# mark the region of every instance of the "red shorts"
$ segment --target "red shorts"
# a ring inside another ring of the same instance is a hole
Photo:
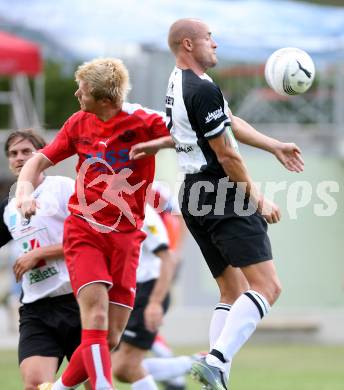
[[[131,232],[113,232],[102,233],[94,229],[90,223],[78,216],[71,215],[65,220],[64,229],[64,251],[66,264],[70,275],[71,283],[75,296],[77,296],[80,290],[86,285],[97,282],[102,282],[109,285],[109,302],[118,304],[132,308],[134,304],[136,284],[136,271],[138,264],[141,244],[145,237],[145,233],[139,230],[135,230]]]

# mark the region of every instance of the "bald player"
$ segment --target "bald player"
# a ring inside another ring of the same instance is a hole
[[[168,126],[173,139],[136,145],[131,152],[131,158],[139,158],[154,153],[161,148],[174,146],[177,152],[180,168],[186,174],[180,196],[182,213],[187,226],[200,248],[209,268],[219,287],[220,301],[213,314],[209,333],[210,351],[203,361],[194,363],[192,371],[196,378],[213,390],[225,390],[230,364],[235,354],[251,336],[260,320],[266,315],[280,294],[281,286],[274,264],[266,223],[278,223],[281,217],[279,207],[264,197],[252,180],[239,151],[237,141],[265,150],[273,154],[289,171],[300,172],[304,169],[300,150],[294,143],[284,143],[261,134],[246,122],[232,114],[220,89],[205,72],[217,64],[217,45],[207,24],[198,19],[180,19],[172,25],[169,32],[168,43],[176,59],[176,65],[171,74],[168,85],[166,99],[166,113],[169,121]]]

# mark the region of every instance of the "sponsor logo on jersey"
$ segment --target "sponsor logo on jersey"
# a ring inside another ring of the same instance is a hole
[[[34,227],[25,225],[22,222],[22,224],[24,227],[20,229],[19,230],[20,234],[23,235],[27,233],[32,232],[36,230]]]
[[[126,130],[124,133],[118,136],[118,139],[122,141],[123,142],[128,143],[133,141],[136,137],[136,132],[132,130]]]
[[[174,98],[170,96],[166,96],[165,100],[165,104],[169,106],[173,106],[174,102]]]
[[[177,153],[184,152],[184,153],[188,153],[192,151],[193,151],[193,147],[190,145],[186,146],[182,146],[178,145],[175,149]]]
[[[32,219],[28,218],[22,218],[21,223],[22,226],[26,226],[30,224],[30,220]]]
[[[39,268],[31,270],[31,271],[29,274],[29,280],[31,285],[42,281],[47,279],[53,276],[55,276],[58,272],[55,267],[51,266],[53,267],[49,267],[43,270],[39,269]]]
[[[110,140],[108,139],[104,141],[99,141],[99,144],[104,145],[106,148],[107,146],[107,142]]]
[[[29,278],[30,285],[40,282],[58,274],[58,270],[54,266],[50,266],[45,269],[40,268],[48,265],[45,259],[41,259],[34,268],[29,271],[28,280]],[[30,251],[40,247],[40,242],[36,239],[31,239],[31,240],[23,242],[22,246],[24,254]]]
[[[35,249],[40,247],[40,244],[38,240],[36,239],[32,239],[28,241],[24,241],[22,244],[23,253],[27,253]],[[45,259],[41,259],[36,265],[33,269],[37,269],[38,268],[46,265],[47,264]]]
[[[104,153],[105,152],[97,152],[93,154],[85,154],[86,159],[91,159],[93,158],[100,159],[108,164],[113,168],[115,168],[115,165],[122,164],[126,166],[129,161],[129,149],[127,148],[125,149],[116,150],[112,149],[108,150]],[[104,167],[100,166],[94,166],[97,171],[105,172],[106,170],[104,165]]]
[[[224,115],[223,110],[224,109],[220,108],[210,113],[208,111],[208,114],[206,118],[205,119],[205,123],[208,123],[219,118]]]

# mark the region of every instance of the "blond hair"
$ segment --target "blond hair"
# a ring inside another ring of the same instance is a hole
[[[99,58],[83,64],[79,66],[75,73],[75,79],[78,84],[81,80],[87,83],[90,89],[90,93],[96,100],[105,99],[110,99],[116,107],[119,107],[125,100],[130,89],[129,74],[127,69],[121,60],[110,58]]]

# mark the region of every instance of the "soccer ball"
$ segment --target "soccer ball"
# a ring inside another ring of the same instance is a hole
[[[307,91],[311,86],[315,76],[315,67],[312,58],[303,50],[296,48],[282,48],[271,54],[266,63],[265,68],[265,78],[269,86],[276,92],[281,95],[285,96],[301,94]]]

